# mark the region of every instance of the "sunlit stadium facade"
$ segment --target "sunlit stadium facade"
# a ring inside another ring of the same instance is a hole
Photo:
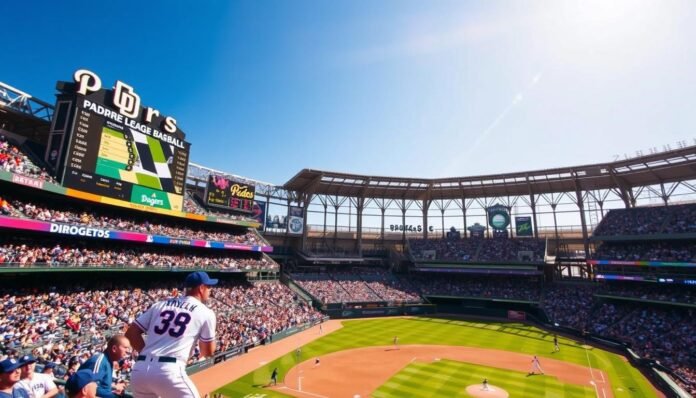
[[[268,224],[265,233],[274,246],[293,246],[308,250],[333,251],[361,256],[366,253],[402,251],[407,239],[440,238],[453,227],[462,233],[476,223],[483,225],[488,236],[491,232],[486,209],[499,203],[507,208],[512,219],[518,216],[532,217],[533,236],[547,240],[547,264],[556,265],[557,276],[590,276],[584,260],[593,250],[592,232],[609,209],[688,203],[696,198],[696,146],[685,146],[679,149],[605,163],[543,170],[511,172],[506,174],[438,179],[383,177],[303,169],[282,186],[255,181],[258,197],[269,203],[267,214],[272,217],[286,215],[288,206],[299,206],[307,209],[304,232],[299,236],[288,233],[284,225]],[[192,163],[189,168],[189,184],[201,187],[210,172],[218,172]],[[516,236],[512,222],[508,227],[510,236]]]

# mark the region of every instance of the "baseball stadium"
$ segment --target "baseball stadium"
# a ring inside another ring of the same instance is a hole
[[[206,304],[216,315],[214,352],[207,356],[201,345],[184,364],[201,397],[354,397],[562,397],[566,398],[689,397],[696,392],[696,259],[696,145],[684,144],[672,149],[601,163],[499,174],[429,179],[356,174],[310,169],[302,169],[280,186],[189,161],[190,140],[171,117],[141,105],[135,88],[119,81],[112,88],[95,73],[81,68],[57,83],[56,102],[36,98],[6,81],[0,83],[0,293],[0,354],[8,370],[32,363],[36,373],[49,373],[54,380],[44,393],[61,394],[80,376],[80,366],[129,329],[156,302],[182,296],[192,276],[217,279]],[[140,355],[134,350],[112,357],[114,393],[131,397],[130,382],[134,367],[150,355]]]

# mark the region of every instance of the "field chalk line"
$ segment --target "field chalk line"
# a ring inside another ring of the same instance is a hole
[[[304,394],[310,395],[319,398],[329,398],[329,397],[318,394],[316,394],[300,390],[298,390],[285,386],[280,388],[282,389],[286,389]]]
[[[585,348],[586,358],[587,358],[588,364],[590,371],[591,377],[592,379],[590,383],[594,386],[597,397],[598,398],[600,398],[598,388],[595,382],[595,379],[592,366],[590,361],[589,354],[587,348]],[[602,389],[603,393],[605,392]],[[606,398],[606,394],[605,397]]]

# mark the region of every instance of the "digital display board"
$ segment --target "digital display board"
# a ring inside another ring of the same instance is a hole
[[[72,122],[69,143],[66,150],[62,184],[67,187],[146,206],[182,211],[190,144],[184,140],[185,135],[176,125],[176,121],[170,117],[162,117],[156,109],[140,107],[140,100],[130,87],[118,81],[114,89],[103,89],[92,80],[76,77],[74,85],[65,85],[64,93],[71,91],[74,95]]]
[[[252,213],[254,208],[255,186],[247,183],[239,182],[223,176],[213,175],[209,175],[208,181],[206,186],[205,201],[207,205],[221,207],[236,211],[248,213]]]

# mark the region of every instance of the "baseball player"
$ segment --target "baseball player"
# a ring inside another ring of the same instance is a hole
[[[48,375],[37,373],[35,373],[35,369],[36,359],[31,355],[25,355],[19,359],[21,372],[20,381],[15,385],[14,389],[23,389],[29,397],[44,398],[50,398],[55,396],[58,394],[59,390],[52,377]]]
[[[206,272],[198,271],[188,275],[185,280],[186,296],[164,300],[156,303],[134,321],[125,332],[134,349],[139,352],[132,373],[131,386],[135,398],[175,397],[180,398],[200,398],[199,392],[185,372],[186,364],[197,340],[201,357],[211,357],[215,351],[215,341],[216,317],[213,311],[204,304],[211,295],[212,287],[218,283],[218,279],[211,279]],[[143,334],[147,334],[147,341],[143,339]]]
[[[484,378],[482,383],[483,387],[484,392],[489,390],[488,382],[487,378]]]
[[[554,350],[555,352],[559,352],[560,350],[559,346],[558,341],[557,335],[554,335],[553,344],[554,342]]]
[[[536,355],[533,357],[532,364],[532,371],[529,373],[534,375],[537,370],[543,375],[544,373],[542,368],[541,368],[539,360]]]
[[[271,376],[271,381],[274,386],[277,385],[278,372],[277,367],[273,369]]]
[[[394,336],[393,340],[393,344],[395,349],[398,349],[398,336]]]

